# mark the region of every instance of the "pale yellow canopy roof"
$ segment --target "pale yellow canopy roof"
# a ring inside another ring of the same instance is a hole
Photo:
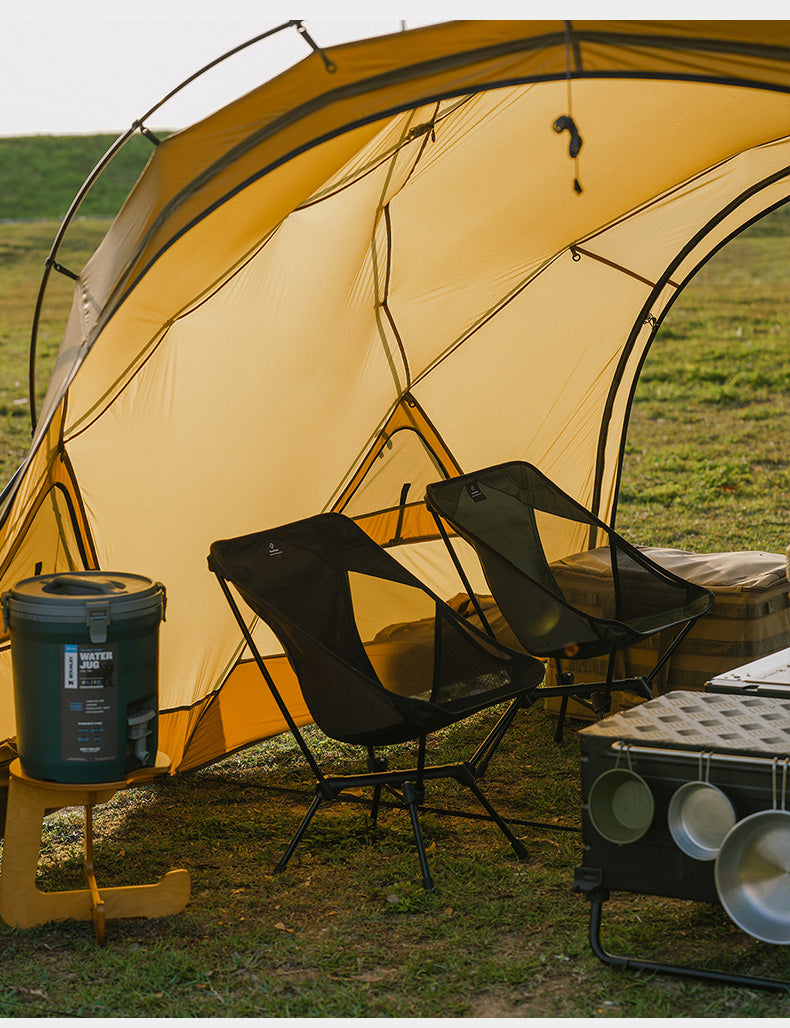
[[[160,144],[102,244],[80,274],[69,322],[26,467],[6,496],[0,539],[2,590],[35,573],[93,566],[150,576],[168,589],[167,619],[161,630],[160,744],[181,768],[197,766],[282,729],[205,559],[211,542],[335,508],[351,515],[443,596],[460,586],[421,503],[427,481],[511,459],[529,460],[605,519],[614,513],[624,434],[636,379],[655,332],[678,292],[711,254],[744,226],[788,199],[790,156],[790,22],[576,22],[453,22],[331,49],[332,72],[318,53],[221,111]],[[15,734],[10,654],[0,653],[0,739]],[[571,117],[583,141],[576,159],[569,155],[570,132],[554,129],[560,117]],[[306,718],[295,683],[284,686],[291,703]],[[259,625],[264,652],[276,646]]]

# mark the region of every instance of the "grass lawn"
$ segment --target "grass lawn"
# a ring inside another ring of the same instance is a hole
[[[572,891],[573,869],[581,860],[578,724],[556,746],[551,716],[537,707],[521,714],[485,777],[484,790],[514,821],[531,854],[520,864],[492,825],[428,812],[423,823],[437,890],[423,893],[407,816],[388,809],[372,833],[363,807],[342,803],[320,812],[284,874],[271,871],[309,801],[312,786],[297,749],[285,736],[268,741],[206,769],[120,795],[96,811],[96,871],[100,886],[154,881],[171,867],[187,867],[192,877],[192,899],[182,915],[154,921],[109,921],[105,949],[95,945],[89,924],[63,923],[20,932],[0,924],[0,1015],[7,1017],[242,1017],[246,1016],[549,1017],[778,1017],[790,1015],[790,996],[663,977],[613,972],[594,957],[587,943],[588,903]],[[790,539],[790,307],[787,290],[790,262],[786,234],[751,230],[724,249],[677,302],[661,330],[640,380],[625,458],[618,527],[637,542],[698,550],[759,549],[782,552]],[[646,896],[615,896],[606,906],[605,945],[647,959],[685,960],[790,979],[788,948],[762,945],[734,927],[719,907]],[[12,474],[27,446],[27,344],[38,282],[55,228],[50,222],[0,226],[0,416],[3,479]],[[81,888],[81,815],[66,810],[48,818],[39,877],[41,889]],[[68,308],[71,289],[64,278],[48,303],[39,338],[39,396],[59,339],[58,312]],[[439,735],[431,757],[471,749],[492,715]],[[104,230],[101,222],[76,222],[60,261],[76,267]],[[473,802],[448,784],[430,792],[429,803],[473,812]]]
[[[678,300],[658,334],[640,377],[626,445],[618,521],[619,531],[645,545],[661,545],[698,551],[752,549],[781,553],[790,542],[790,333],[788,326],[790,253],[787,236],[761,235],[759,225],[727,246],[696,278]]]

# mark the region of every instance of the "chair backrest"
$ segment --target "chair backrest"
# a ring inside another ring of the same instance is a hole
[[[271,627],[291,660],[311,715],[326,734],[343,741],[379,744],[403,741],[456,720],[456,708],[471,712],[523,689],[524,658],[493,642],[467,624],[353,522],[341,514],[323,514],[276,529],[212,543],[209,568],[234,585],[248,606]],[[395,643],[399,637],[407,637],[409,653]],[[541,670],[532,684],[540,684]]]
[[[661,569],[553,483],[534,466],[521,462],[511,462],[429,485],[426,495],[426,504],[475,549],[494,599],[519,641],[529,652],[544,656],[595,656],[623,646],[645,635],[687,619],[689,606],[706,606],[708,593]]]

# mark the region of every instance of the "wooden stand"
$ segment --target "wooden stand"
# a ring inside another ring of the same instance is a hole
[[[121,782],[82,784],[62,784],[33,779],[25,774],[18,759],[11,762],[7,815],[0,876],[0,916],[11,927],[25,928],[65,919],[92,920],[96,939],[102,945],[105,941],[105,919],[112,918],[166,916],[181,912],[190,898],[190,876],[186,870],[171,870],[156,884],[98,889],[93,862],[93,806],[107,802],[120,789],[148,783],[169,770],[170,762],[166,754],[159,752],[155,765],[130,774]],[[36,888],[36,875],[39,859],[44,818],[46,810],[82,805],[85,810],[85,873],[88,889],[46,893]]]

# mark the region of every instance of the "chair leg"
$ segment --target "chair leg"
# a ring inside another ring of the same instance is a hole
[[[381,758],[376,755],[373,747],[369,745],[367,748],[367,766],[369,771],[374,772],[385,772],[388,768],[388,762],[386,758]],[[373,793],[373,797],[371,807],[371,822],[374,827],[376,826],[380,805],[381,796],[383,787],[380,785],[375,785]]]
[[[376,828],[380,804],[382,790],[382,786],[378,785],[374,787],[370,817],[372,826]]]
[[[607,689],[592,694],[592,700],[594,709],[599,718],[603,719],[610,713],[612,706],[612,693],[610,684],[607,684]]]
[[[480,745],[474,755],[467,762],[477,778],[483,777],[491,759],[523,703],[523,697],[517,697],[509,706],[497,722],[487,737]]]
[[[563,741],[563,731],[568,702],[568,695],[564,694],[561,698],[558,720],[553,739],[555,743],[559,743]]]
[[[316,795],[311,805],[282,857],[273,870],[278,874],[284,870],[298,844],[301,840],[320,804],[323,798],[319,791]]]
[[[403,785],[403,794],[408,806],[415,838],[422,875],[424,890],[433,891],[435,887],[428,865],[427,857],[419,821],[417,809],[418,796],[413,783],[406,781]]]
[[[510,844],[519,860],[525,860],[529,856],[527,848],[522,841],[515,836],[507,823],[498,813],[482,792],[471,774],[469,777],[464,776],[464,783],[469,787],[488,814],[491,820],[496,823]]]
[[[607,666],[606,686],[605,691],[591,694],[594,708],[599,717],[603,719],[608,715],[612,707],[612,688],[615,670],[616,650],[610,650]]]

